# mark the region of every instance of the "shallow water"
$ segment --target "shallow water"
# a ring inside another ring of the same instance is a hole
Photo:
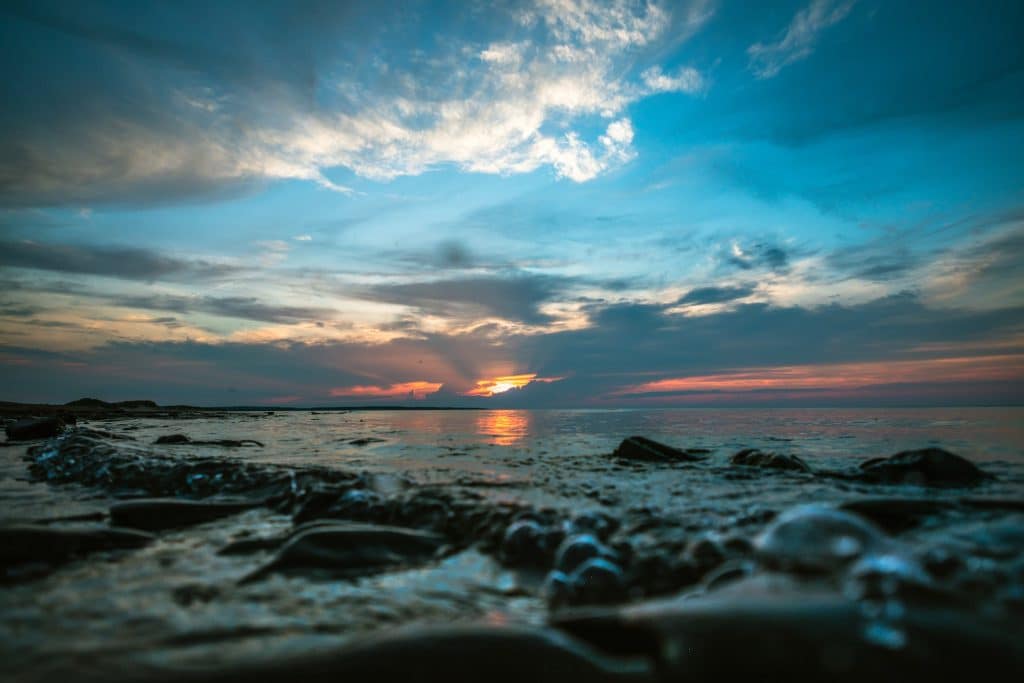
[[[940,446],[969,458],[998,478],[971,491],[972,496],[1024,500],[1024,408],[931,409],[486,411],[391,411],[239,413],[185,420],[141,418],[97,421],[79,427],[102,429],[131,439],[96,438],[117,457],[193,459],[280,467],[294,477],[320,468],[361,475],[367,489],[387,499],[434,491],[482,506],[553,510],[567,519],[588,512],[602,512],[633,531],[618,535],[637,557],[678,554],[687,543],[708,534],[754,536],[775,513],[810,502],[834,505],[863,497],[894,496],[957,501],[965,491],[869,485],[797,473],[756,471],[728,465],[728,457],[743,446],[799,455],[815,470],[854,468],[860,461],[910,448]],[[160,533],[154,543],[140,550],[98,553],[29,579],[0,587],[0,670],[45,678],[48,667],[63,670],[73,665],[121,667],[128,661],[156,666],[206,665],[298,652],[411,623],[543,623],[549,613],[540,589],[543,571],[503,566],[498,555],[472,544],[429,564],[344,581],[304,575],[274,575],[259,583],[238,585],[238,581],[271,558],[270,550],[240,557],[217,554],[232,541],[285,534],[293,525],[288,510],[259,508],[221,520]],[[1002,563],[1024,548],[1024,515],[1003,510],[961,512],[958,507],[900,535],[900,541],[919,554],[938,548],[961,556],[980,572],[1002,576]],[[154,491],[29,482],[25,446],[0,448],[0,517],[5,524],[105,512],[118,498],[154,495]],[[619,462],[608,456],[623,437],[638,433],[681,448],[710,450],[703,462],[664,465]],[[197,445],[152,445],[159,436],[180,433],[194,439],[254,439],[264,446],[235,448]],[[995,601],[995,587],[981,599]]]

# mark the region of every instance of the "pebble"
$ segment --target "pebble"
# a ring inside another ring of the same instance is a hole
[[[755,538],[754,545],[758,559],[768,566],[789,570],[826,573],[846,566],[866,553],[879,552],[890,548],[890,541],[882,531],[867,521],[850,513],[820,505],[810,504],[791,509],[783,513]]]
[[[566,538],[558,548],[555,555],[555,568],[564,572],[572,572],[589,560],[596,558],[603,558],[613,561],[617,561],[617,554],[610,548],[606,546],[595,536],[591,534],[580,534]]]
[[[311,574],[310,570],[320,570],[329,574],[352,577],[400,566],[422,563],[436,556],[444,544],[444,538],[438,535],[405,528],[363,524],[331,524],[312,527],[297,534],[281,547],[276,556],[269,564],[244,578],[241,583],[247,583],[261,579],[272,573],[300,573]]]
[[[194,525],[236,514],[260,505],[261,501],[232,502],[222,501],[198,501],[169,498],[131,500],[114,504],[109,511],[112,523],[119,526],[150,531],[158,531]]]

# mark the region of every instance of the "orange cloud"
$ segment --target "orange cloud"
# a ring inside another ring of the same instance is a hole
[[[331,389],[329,393],[333,397],[397,398],[406,398],[421,399],[430,394],[436,393],[442,387],[444,383],[421,381],[413,381],[391,384],[387,386],[361,385]]]
[[[539,378],[535,373],[525,374],[500,376],[488,379],[477,380],[474,388],[467,391],[464,395],[487,397],[506,392],[512,389],[520,389],[533,382],[541,382],[545,383],[559,381],[562,377],[546,378]]]
[[[669,378],[635,385],[616,392],[616,395],[636,395],[656,393],[701,392],[813,389],[856,389],[874,385],[923,382],[969,382],[1007,380],[1024,377],[1024,355],[993,355],[976,357],[959,357],[922,360],[795,366],[749,369],[726,373]]]

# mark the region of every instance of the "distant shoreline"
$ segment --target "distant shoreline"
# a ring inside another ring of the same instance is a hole
[[[202,414],[234,412],[347,412],[386,411],[421,411],[430,410],[453,411],[477,411],[486,409],[478,406],[423,406],[389,405],[321,406],[306,407],[286,406],[260,406],[248,405],[226,406],[161,405],[149,400],[136,400],[116,402],[108,402],[95,399],[80,399],[63,404],[43,404],[0,401],[0,416],[7,416],[68,414],[83,417],[147,417],[168,416],[197,413]]]

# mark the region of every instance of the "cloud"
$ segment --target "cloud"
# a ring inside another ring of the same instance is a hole
[[[789,264],[789,253],[781,246],[769,243],[757,243],[744,247],[737,239],[730,243],[725,257],[726,262],[743,270],[749,270],[760,267],[776,272],[785,272]]]
[[[751,285],[729,287],[704,287],[691,290],[678,301],[677,305],[698,305],[724,303],[750,297],[753,293],[755,288]]]
[[[750,68],[758,78],[767,79],[776,76],[784,67],[806,58],[812,54],[819,37],[824,30],[842,21],[849,14],[857,0],[813,0],[810,4],[796,13],[782,36],[776,42],[751,44],[747,51],[750,61]]]
[[[591,304],[592,327],[540,335],[508,335],[499,343],[481,333],[429,334],[377,344],[338,341],[325,343],[112,343],[87,351],[52,354],[8,346],[0,356],[9,391],[28,400],[69,400],[78,395],[145,395],[167,402],[237,403],[283,395],[304,397],[303,403],[323,403],[333,397],[422,395],[428,386],[443,384],[431,401],[442,403],[462,401],[483,382],[532,376],[560,381],[533,381],[520,389],[472,401],[487,401],[483,405],[573,406],[624,405],[636,400],[671,403],[680,392],[703,395],[705,400],[762,400],[751,394],[753,385],[763,379],[772,391],[828,391],[830,399],[842,399],[844,387],[857,393],[845,395],[870,404],[873,395],[942,402],[1021,398],[1024,306],[990,311],[931,307],[916,296],[905,294],[851,306],[779,307],[744,303],[722,312],[695,318],[670,313],[671,306],[647,304]],[[880,382],[904,388],[874,389],[864,384]],[[886,366],[901,372],[886,378]],[[62,363],[79,363],[73,372]]]
[[[442,387],[443,383],[417,380],[406,382],[394,383],[386,386],[368,385],[359,385],[346,387],[332,388],[329,392],[330,397],[379,399],[383,398],[420,400],[438,392]]]
[[[166,280],[206,280],[222,278],[236,274],[242,270],[237,266],[201,260],[192,260],[171,256],[147,249],[130,247],[88,245],[52,244],[24,240],[20,241],[0,241],[0,265],[8,267],[94,275],[131,280],[151,281]]]
[[[506,277],[495,276],[437,280],[415,283],[375,286],[362,293],[365,298],[376,301],[413,307],[424,314],[448,318],[477,320],[484,318],[495,317],[510,321],[539,325],[549,323],[551,318],[539,310],[541,305],[553,299],[571,283],[561,278],[542,275],[520,274]]]
[[[169,9],[157,22],[143,12],[130,26],[114,12],[86,13],[73,6],[16,6],[12,9],[39,50],[54,31],[79,38],[45,60],[27,60],[33,81],[45,89],[59,80],[51,65],[74,59],[78,86],[46,92],[51,100],[68,106],[34,107],[29,100],[0,137],[0,203],[10,205],[148,203],[247,191],[270,179],[301,179],[344,193],[352,190],[328,178],[330,169],[345,168],[364,178],[386,180],[451,164],[467,172],[508,175],[550,168],[557,177],[584,183],[634,158],[632,121],[625,110],[632,103],[657,92],[699,92],[705,83],[694,66],[667,73],[652,65],[638,76],[632,68],[639,56],[679,28],[679,36],[694,33],[712,14],[708,2],[695,0],[683,6],[618,1],[607,3],[539,0],[526,6],[499,6],[464,32],[440,35],[428,56],[407,37],[420,29],[407,13],[385,7],[330,11],[302,7],[289,13],[296,32],[271,31],[278,19],[273,12],[210,12],[209,30],[180,32],[175,27],[192,24],[185,8]],[[268,36],[267,41],[243,42],[225,56],[218,30],[231,36]],[[373,43],[379,58],[365,60]],[[479,34],[495,37],[481,44]]]
[[[337,312],[331,308],[313,307],[299,307],[283,305],[268,305],[253,297],[234,296],[230,297],[156,295],[113,298],[111,302],[123,307],[151,310],[169,311],[183,314],[191,312],[200,312],[224,317],[283,324],[303,322],[316,322],[335,317]]]
[[[682,67],[673,75],[664,74],[660,66],[653,66],[642,72],[641,77],[648,92],[652,94],[659,93],[679,92],[692,94],[701,92],[706,86],[705,80],[699,71],[691,67]]]

